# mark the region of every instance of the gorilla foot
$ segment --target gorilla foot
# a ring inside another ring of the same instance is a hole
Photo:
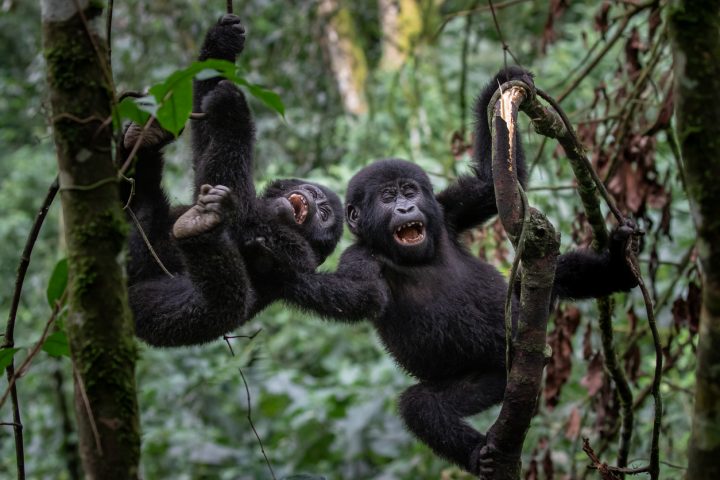
[[[197,203],[181,216],[178,218],[173,227],[173,235],[178,239],[182,239],[196,237],[213,229],[222,223],[224,206],[230,201],[230,189],[221,185],[214,186],[204,185],[201,188]]]
[[[491,443],[489,442],[483,445],[478,445],[471,454],[469,459],[470,467],[469,469],[472,474],[478,475],[480,479],[493,478],[496,471],[502,472],[517,466],[519,459],[519,454],[515,455],[502,452]]]

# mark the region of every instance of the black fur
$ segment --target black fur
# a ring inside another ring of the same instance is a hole
[[[348,321],[371,320],[387,350],[401,367],[420,382],[400,395],[399,410],[408,428],[438,454],[474,473],[478,473],[479,452],[485,444],[485,436],[467,423],[464,418],[482,411],[502,400],[506,382],[503,310],[507,286],[505,279],[495,268],[470,254],[458,240],[459,233],[486,220],[497,213],[490,164],[490,134],[485,110],[494,91],[507,79],[521,79],[532,85],[532,77],[518,67],[500,72],[481,93],[476,103],[476,123],[474,158],[475,176],[463,177],[435,197],[428,177],[419,166],[400,160],[385,160],[374,163],[357,173],[350,182],[346,200],[346,219],[357,241],[343,253],[337,273],[301,273],[285,286],[287,298],[294,304],[331,318]],[[625,228],[614,231],[611,251],[605,254],[578,251],[563,255],[559,260],[554,291],[557,296],[579,298],[601,296],[635,286],[635,279],[621,260],[632,229]],[[398,230],[400,226],[422,221],[425,239],[412,245],[421,231],[414,227]],[[519,177],[525,182],[524,156],[518,151]]]
[[[158,346],[192,345],[212,341],[241,325],[270,303],[280,298],[279,278],[289,270],[312,271],[333,251],[342,233],[342,205],[338,196],[323,186],[295,179],[277,180],[270,185],[261,197],[257,197],[252,178],[254,123],[243,93],[233,84],[216,78],[194,82],[195,111],[205,112],[205,117],[192,123],[193,162],[198,203],[193,206],[171,206],[161,186],[163,163],[162,148],[173,139],[156,126],[146,133],[146,140],[138,151],[135,169],[136,188],[130,206],[158,256],[173,276],[169,277],[152,256],[139,230],[135,228],[130,236],[129,299],[135,318],[137,335],[148,343]],[[235,15],[226,15],[208,32],[199,58],[218,58],[234,61],[244,46],[244,30]],[[308,206],[304,222],[296,223],[296,209],[288,198],[294,194],[301,195]],[[127,157],[141,129],[133,125],[127,132],[121,157]]]

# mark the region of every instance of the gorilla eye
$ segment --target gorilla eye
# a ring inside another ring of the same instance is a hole
[[[319,211],[322,221],[326,221],[328,219],[330,215],[330,211],[328,207],[322,206]]]
[[[396,190],[393,188],[387,188],[381,191],[381,197],[384,202],[390,202],[394,200],[397,194]]]
[[[415,186],[411,184],[404,184],[402,187],[402,191],[404,196],[410,198],[414,197],[417,193],[417,190]]]

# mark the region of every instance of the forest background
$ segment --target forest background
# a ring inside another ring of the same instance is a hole
[[[239,64],[245,78],[279,93],[285,108],[284,119],[258,101],[252,103],[257,124],[256,179],[259,185],[275,177],[297,176],[324,183],[342,194],[352,173],[376,158],[401,157],[418,163],[429,172],[437,190],[468,169],[474,95],[504,63],[519,63],[535,72],[537,85],[562,102],[591,158],[621,209],[636,218],[646,232],[641,264],[661,330],[665,370],[661,389],[665,404],[660,444],[663,478],[680,478],[686,465],[691,423],[700,292],[694,230],[672,127],[672,58],[668,36],[666,2],[529,0],[495,1],[495,16],[485,1],[444,0],[296,1],[247,0],[235,5],[249,33]],[[234,356],[223,341],[195,348],[155,349],[141,345],[137,379],[142,428],[142,471],[145,478],[268,478],[267,464],[248,421],[247,391],[252,403],[252,420],[277,477],[303,471],[342,479],[464,478],[462,473],[436,457],[405,431],[395,409],[396,395],[411,382],[383,351],[370,326],[333,324],[277,303],[234,334],[255,337],[231,339]],[[19,257],[41,200],[57,171],[42,53],[39,2],[4,0],[0,5],[0,314],[7,317]],[[617,452],[620,404],[617,391],[605,370],[595,303],[559,305],[548,328],[554,357],[548,366],[540,404],[524,446],[525,479],[595,477],[581,445],[584,436],[608,462]],[[141,1],[115,2],[112,29],[113,73],[118,91],[144,90],[194,61],[205,31],[225,11],[225,1]],[[78,478],[72,399],[72,371],[68,357],[49,347],[17,383],[24,421],[26,469],[30,478]],[[562,250],[589,245],[590,237],[569,165],[562,152],[533,132],[524,121],[523,136],[531,169],[528,198],[562,233]],[[650,392],[655,356],[639,292],[614,297],[615,348],[634,395],[635,424],[630,460],[647,463],[653,414]],[[14,346],[27,349],[36,341],[50,313],[45,291],[56,264],[66,256],[58,201],[54,204],[35,247],[18,314]],[[492,222],[464,238],[470,249],[508,274],[513,252],[498,221]],[[168,151],[165,182],[174,203],[192,202],[187,134]],[[0,474],[14,475],[16,459],[10,426],[0,426]],[[484,429],[495,418],[497,408],[473,420]],[[347,231],[337,253],[352,242]],[[333,270],[338,254],[320,268]],[[11,415],[5,405],[0,421]]]

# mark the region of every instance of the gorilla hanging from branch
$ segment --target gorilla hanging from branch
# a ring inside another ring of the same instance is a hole
[[[137,335],[150,344],[158,346],[178,346],[205,343],[216,339],[241,325],[282,295],[276,284],[289,270],[311,272],[333,251],[342,232],[342,206],[338,195],[320,185],[295,179],[277,180],[269,185],[262,196],[257,197],[252,177],[253,149],[255,130],[252,116],[242,91],[230,82],[213,78],[194,81],[194,112],[204,112],[204,117],[192,123],[192,147],[197,204],[171,207],[161,184],[163,161],[162,150],[173,138],[159,127],[147,128],[141,137],[142,127],[133,124],[126,132],[122,148],[125,157],[140,140],[135,169],[135,191],[129,204],[141,228],[133,230],[130,237],[129,302],[134,313]],[[245,31],[237,16],[228,14],[209,30],[201,49],[199,60],[214,59],[233,61],[244,48]]]
[[[346,220],[357,241],[343,253],[336,273],[295,272],[284,281],[283,296],[296,306],[341,321],[371,320],[385,347],[399,365],[419,382],[400,395],[399,411],[408,428],[436,453],[476,475],[480,470],[486,437],[463,419],[502,401],[506,383],[504,308],[507,284],[497,269],[470,254],[460,241],[458,235],[497,214],[491,162],[491,141],[486,108],[497,86],[509,80],[520,80],[533,87],[532,75],[517,66],[499,72],[481,92],[475,106],[476,125],[473,158],[474,175],[464,176],[435,196],[428,175],[414,163],[394,159],[378,161],[362,169],[350,181],[346,198]],[[559,256],[552,296],[577,299],[604,296],[617,291],[627,291],[636,285],[636,279],[625,263],[625,250],[633,229],[622,227],[613,232],[609,251],[597,253],[582,249]],[[514,131],[518,177],[524,186],[526,170],[519,132]]]

